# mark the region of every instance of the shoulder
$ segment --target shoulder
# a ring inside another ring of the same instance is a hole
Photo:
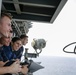
[[[1,47],[0,48],[0,52],[3,50],[3,46]]]
[[[23,50],[24,49],[23,45],[21,48],[20,46],[20,50]]]
[[[3,46],[3,50],[8,52],[12,50],[10,45],[8,46]]]

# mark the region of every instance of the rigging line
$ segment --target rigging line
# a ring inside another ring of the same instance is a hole
[[[63,50],[65,53],[72,53],[76,54],[75,49],[76,51],[76,47],[75,45],[74,52],[65,51],[65,49],[69,46],[73,44],[76,44],[76,42],[73,42],[69,44],[64,47]]]

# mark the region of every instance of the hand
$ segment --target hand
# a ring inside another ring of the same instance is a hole
[[[21,72],[25,75],[28,73],[28,69],[27,66],[29,65],[23,65],[22,68]]]
[[[14,61],[17,61],[20,65],[20,59],[14,59]]]
[[[10,67],[10,73],[16,73],[21,72],[21,67],[18,61],[14,62]]]
[[[9,60],[5,61],[7,62],[0,61],[0,67],[4,66],[8,61],[9,63]]]
[[[19,62],[20,62],[20,59],[14,59]]]

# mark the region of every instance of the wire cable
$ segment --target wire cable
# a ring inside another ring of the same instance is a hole
[[[74,44],[76,44],[76,42],[73,42],[69,44],[64,47],[63,50],[65,53],[72,53],[76,54],[76,45],[74,48],[74,52],[70,52],[65,50],[66,48]]]

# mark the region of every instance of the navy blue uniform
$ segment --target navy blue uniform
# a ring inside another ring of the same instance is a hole
[[[15,54],[13,52],[11,46],[4,46],[0,48],[0,61],[3,61],[4,62],[8,60],[11,61],[12,59],[16,59],[17,58]]]
[[[4,46],[0,48],[0,61],[6,62],[4,61],[10,60],[11,61],[13,59],[18,59],[16,58],[20,59],[21,59],[21,58],[23,51],[23,46],[17,51],[12,51],[11,45],[8,46]]]
[[[14,52],[14,53],[18,59],[21,59],[21,57],[23,53],[23,45],[19,50],[15,51]]]

